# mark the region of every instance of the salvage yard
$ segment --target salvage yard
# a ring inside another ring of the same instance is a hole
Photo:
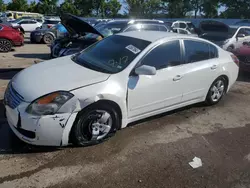
[[[66,188],[70,187],[103,188],[113,187],[120,188],[136,187],[161,188],[199,188],[203,187],[210,188],[245,188],[250,187],[250,88],[250,76],[241,73],[238,80],[231,90],[218,105],[207,107],[202,104],[198,104],[153,117],[133,124],[127,128],[117,132],[117,134],[106,142],[94,146],[81,148],[69,146],[65,148],[43,147],[30,146],[18,140],[9,128],[3,113],[3,105],[0,106],[0,188],[18,188],[35,187],[39,188],[50,187],[57,187]],[[41,61],[49,59],[49,48],[43,44],[29,44],[27,35],[25,46],[18,48],[14,51],[0,54],[0,96],[2,101],[6,86],[11,78],[20,70],[31,65],[36,61]],[[201,167],[194,169],[188,164],[195,157],[201,158],[202,163]]]

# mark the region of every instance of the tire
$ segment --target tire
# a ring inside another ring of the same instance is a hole
[[[7,52],[11,51],[12,47],[13,46],[11,41],[7,39],[0,39],[0,52]]]
[[[103,103],[96,103],[92,105],[91,105],[79,113],[73,126],[70,135],[70,140],[74,145],[79,146],[86,146],[95,145],[100,143],[106,140],[110,137],[114,135],[117,130],[119,126],[119,122],[120,122],[118,114],[115,109],[111,106]]]
[[[43,42],[46,44],[51,44],[54,40],[54,36],[50,34],[45,34],[43,37]]]
[[[206,97],[206,101],[205,101],[207,105],[213,105],[218,103],[223,97],[226,92],[228,82],[227,84],[227,82],[224,77],[220,77],[216,79],[212,84],[209,89],[208,93]]]

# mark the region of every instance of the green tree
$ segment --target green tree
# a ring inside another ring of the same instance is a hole
[[[94,5],[100,2],[99,1],[99,0],[75,0],[74,5],[75,3],[75,5],[78,9],[80,11],[80,15],[83,16],[89,16],[92,12],[94,8],[93,4]]]
[[[204,0],[204,1],[201,8],[201,12],[203,15],[203,17],[208,18],[214,18],[218,17],[218,10],[220,6],[219,4],[219,0]]]
[[[7,9],[6,5],[3,0],[0,0],[0,12],[2,12],[6,11],[6,7]]]
[[[226,7],[226,9],[221,15],[221,17],[228,18],[239,18],[243,19],[246,18],[250,18],[250,1],[248,0],[221,0],[221,4]]]
[[[168,17],[173,18],[184,18],[188,12],[192,11],[193,9],[192,5],[190,0],[177,0],[179,1],[173,0],[163,0],[167,6],[167,8],[166,9],[168,13]]]
[[[11,2],[7,5],[7,9],[9,10],[16,11],[27,11],[28,7],[28,5],[27,0],[15,0]]]
[[[161,0],[147,0],[149,1],[145,1],[144,8],[144,10],[143,15],[148,18],[154,18],[156,14],[157,15],[161,9]]]
[[[140,18],[138,17],[143,17],[144,7],[144,0],[126,0],[127,8],[126,8],[129,13],[130,16]]]
[[[47,14],[55,14],[57,11],[57,6],[58,0],[40,0],[37,5],[37,8],[38,12],[46,15]]]
[[[118,0],[110,0],[108,1],[103,3],[102,6],[102,16],[104,17],[108,17],[112,18],[117,17],[118,13],[121,8],[121,6],[122,6]]]
[[[37,12],[38,10],[36,1],[31,1],[28,7],[27,11],[32,12]]]
[[[76,15],[80,15],[80,12],[75,5],[74,1],[72,0],[65,0],[60,6],[60,12],[69,13]]]

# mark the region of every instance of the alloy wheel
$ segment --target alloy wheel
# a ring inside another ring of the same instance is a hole
[[[7,52],[11,50],[12,46],[10,42],[11,41],[5,40],[0,40],[0,51],[3,52]]]
[[[224,93],[225,87],[224,80],[223,82],[220,78],[219,80],[217,80],[211,88],[210,90],[211,92],[211,100],[214,102],[216,102],[220,100]]]

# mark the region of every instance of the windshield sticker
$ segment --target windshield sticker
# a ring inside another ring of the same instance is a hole
[[[129,45],[125,48],[127,49],[135,54],[138,54],[141,50],[132,45]]]

